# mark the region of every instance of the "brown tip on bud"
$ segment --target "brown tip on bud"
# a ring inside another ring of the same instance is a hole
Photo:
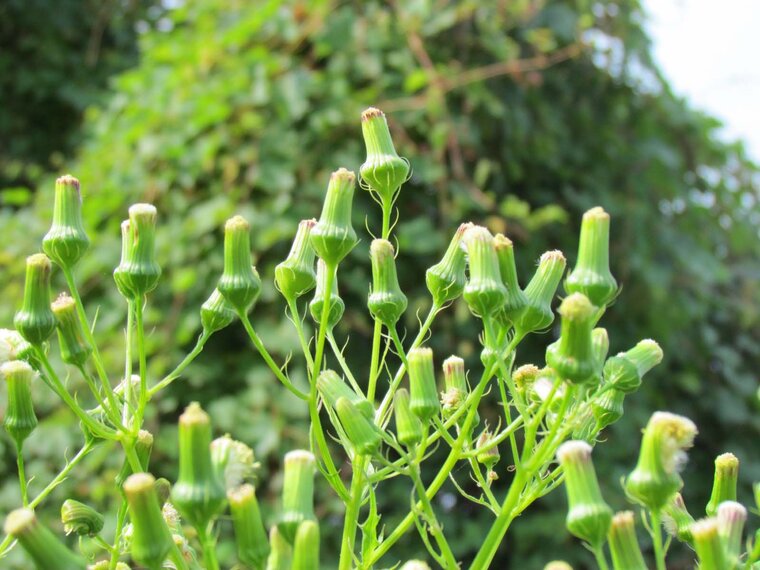
[[[66,174],[56,179],[56,184],[58,185],[75,186],[79,191],[80,187],[80,181],[70,174]]]
[[[552,251],[548,251],[542,254],[540,259],[540,263],[549,262],[551,261],[554,262],[558,261],[565,262],[565,257],[561,250],[553,250]]]
[[[312,228],[317,224],[317,220],[314,218],[310,218],[312,219],[305,219],[300,221],[299,225],[305,227]]]
[[[384,114],[381,110],[374,107],[370,107],[362,112],[361,116],[361,120],[364,121],[370,120],[370,119],[384,116]]]

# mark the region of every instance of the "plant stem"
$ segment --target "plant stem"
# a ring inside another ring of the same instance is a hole
[[[307,366],[307,373],[311,374],[313,367],[313,361],[309,347],[305,337],[302,320],[295,299],[288,299],[287,301],[289,310],[290,310],[292,321],[296,330],[302,350]]]
[[[595,557],[599,570],[607,570],[609,569],[603,548],[603,545],[599,545],[598,547],[591,549]]]
[[[343,355],[332,331],[328,331],[327,336],[328,341],[331,347],[332,351],[342,370],[352,387],[358,395],[363,396],[364,392],[358,384]]]
[[[661,516],[659,510],[653,510],[650,512],[651,516],[651,532],[653,543],[656,566],[657,570],[666,570],[665,557],[662,540],[661,528]]]
[[[204,563],[206,570],[219,570],[219,566],[216,554],[216,540],[211,530],[211,524],[205,528],[197,528],[198,536],[203,553]]]
[[[28,505],[28,496],[27,481],[25,471],[23,453],[23,443],[17,441],[16,444],[18,474],[22,504],[26,508]]]
[[[367,398],[370,402],[374,402],[377,381],[380,365],[380,347],[382,339],[382,323],[377,319],[374,324],[373,338],[371,352],[370,372],[369,373],[367,393]]]
[[[195,346],[191,352],[180,362],[175,369],[148,391],[148,398],[149,400],[157,393],[171,384],[174,380],[178,378],[187,366],[191,364],[202,351],[211,334],[204,330],[199,337]]]
[[[127,514],[127,504],[125,499],[122,499],[117,515],[115,532],[114,537],[114,543],[109,564],[109,570],[115,570],[117,564],[120,556],[120,550],[119,546]]]
[[[356,455],[352,463],[353,465],[353,473],[349,500],[346,506],[341,544],[339,563],[339,570],[351,570],[353,563],[354,547],[358,523],[358,519],[364,487],[364,474],[369,458],[365,455]]]
[[[143,297],[137,299],[134,304],[135,312],[136,338],[138,354],[140,384],[137,411],[133,427],[135,431],[139,430],[142,424],[143,419],[148,399],[147,376],[147,362],[144,332],[143,312],[146,299]]]

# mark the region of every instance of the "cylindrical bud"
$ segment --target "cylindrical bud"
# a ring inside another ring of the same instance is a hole
[[[440,404],[437,392],[433,360],[433,353],[431,349],[423,347],[412,349],[407,356],[410,391],[410,410],[425,423],[437,414],[440,408]]]
[[[298,525],[307,520],[316,521],[314,510],[314,479],[316,464],[314,455],[307,451],[301,450],[297,450],[286,453],[284,460],[284,477],[282,495],[282,507],[278,524],[279,531],[289,543],[293,543]],[[275,542],[271,539],[272,554],[276,549]]]
[[[594,352],[598,370],[601,371],[609,351],[609,338],[607,330],[601,327],[597,327],[592,330],[592,340]]]
[[[37,570],[85,570],[85,562],[70,550],[48,529],[39,522],[31,509],[23,508],[10,512],[5,520],[4,530],[7,535],[11,536],[19,542],[27,554],[33,560]]]
[[[324,304],[326,300],[326,289],[328,273],[329,269],[323,260],[319,259],[317,263],[317,280],[314,298],[312,300],[309,305],[310,312],[314,321],[319,325],[324,309]],[[337,280],[337,275],[333,274],[332,285],[329,300],[330,306],[328,311],[327,328],[331,329],[339,322],[343,315],[345,307],[343,300],[339,296]]]
[[[316,278],[314,266],[315,262],[315,253],[310,242],[311,229],[316,225],[316,220],[310,219],[300,222],[289,253],[286,259],[275,267],[275,285],[287,301],[292,302],[313,289],[316,283]]]
[[[507,290],[501,279],[499,262],[494,245],[494,238],[488,230],[481,226],[473,226],[467,230],[463,240],[466,248],[469,267],[469,278],[464,289],[463,296],[471,311],[476,316],[483,317],[498,313],[504,306],[507,296]]]
[[[551,561],[545,565],[544,570],[573,570],[572,566],[568,563],[564,561]]]
[[[417,445],[422,440],[423,430],[419,418],[412,413],[410,406],[410,397],[408,391],[403,388],[399,388],[394,395],[394,407],[397,437],[398,441],[403,445],[410,447]]]
[[[634,513],[630,511],[617,512],[612,519],[611,526],[609,531],[608,540],[611,553],[613,566],[614,570],[648,570],[642,554],[636,535]]]
[[[61,511],[61,518],[66,534],[74,533],[79,536],[95,536],[103,529],[104,523],[104,516],[88,505],[72,499],[68,499],[62,504]]]
[[[378,429],[372,421],[359,411],[355,405],[350,402],[347,398],[342,397],[337,400],[335,406],[335,410],[346,435],[358,454],[366,455],[375,453],[378,449],[381,443],[382,437]]]
[[[712,517],[699,520],[692,524],[691,530],[693,538],[694,548],[698,557],[700,570],[724,570],[731,567],[726,556],[719,532],[719,524],[716,518]]]
[[[211,441],[211,426],[209,417],[202,409],[198,403],[191,403],[179,419],[179,477],[172,489],[172,501],[185,519],[196,528],[205,528],[212,519],[225,507],[226,493],[224,486],[212,464],[210,447]]]
[[[50,288],[51,266],[50,260],[45,254],[35,254],[26,259],[26,277],[22,307],[16,314],[14,320],[14,326],[26,341],[35,346],[39,346],[51,336],[56,327],[56,319],[50,307]]]
[[[597,423],[596,427],[599,431],[616,422],[621,418],[624,412],[624,403],[625,393],[615,388],[611,388],[592,401],[592,410]]]
[[[212,441],[210,446],[212,465],[217,474],[217,478],[223,483],[226,490],[237,488],[247,479],[252,476],[256,467],[253,450],[245,444],[232,438],[227,434]]]
[[[634,392],[640,387],[644,374],[660,362],[663,357],[663,352],[657,343],[649,338],[641,341],[633,348],[608,359],[604,366],[604,375],[605,381],[621,391],[628,393]]]
[[[374,239],[370,247],[370,252],[373,280],[372,288],[368,298],[368,307],[373,317],[388,327],[393,327],[407,308],[407,298],[401,290],[398,281],[394,255],[394,248],[388,240]]]
[[[520,312],[527,304],[527,299],[519,284],[515,261],[513,242],[502,234],[497,234],[494,238],[494,245],[498,259],[501,279],[507,290],[507,297],[500,314],[506,319],[507,323],[512,323],[517,317]]]
[[[271,551],[267,561],[266,570],[291,570],[292,549],[281,533],[277,526],[273,526],[270,530],[269,540],[271,547]]]
[[[611,524],[612,511],[602,498],[591,457],[592,447],[585,442],[581,441],[568,441],[560,446],[557,452],[557,458],[564,471],[566,488],[569,508],[566,523],[568,530],[575,536],[587,542],[593,547],[598,548],[604,543]]]
[[[697,431],[696,425],[688,418],[667,412],[655,412],[650,419],[644,431],[637,465],[625,482],[625,490],[629,497],[652,510],[659,511],[666,505],[681,488],[683,483],[679,473],[686,460],[685,450],[691,447]]]
[[[525,397],[531,392],[533,384],[538,378],[541,370],[536,366],[532,364],[527,364],[519,367],[512,373],[512,380],[517,391]]]
[[[357,242],[357,237],[351,221],[355,179],[355,174],[343,167],[331,174],[319,222],[314,227],[311,232],[311,244],[317,256],[329,266],[334,267],[354,248]]]
[[[368,108],[361,115],[362,132],[366,149],[366,159],[360,168],[361,181],[367,184],[370,190],[376,192],[383,201],[389,201],[393,199],[403,183],[408,179],[410,168],[408,161],[397,154],[390,133],[385,116],[378,108]]]
[[[476,449],[477,451],[476,458],[478,462],[484,464],[488,469],[492,469],[494,465],[500,460],[500,454],[497,446],[486,447],[491,441],[493,436],[489,430],[485,429],[478,438],[476,444]]]
[[[334,408],[339,398],[343,397],[347,399],[368,419],[373,420],[375,412],[374,407],[365,397],[359,395],[349,386],[344,381],[334,370],[324,370],[319,376],[317,380],[317,387],[323,399],[330,407]]]
[[[727,556],[731,565],[737,565],[741,554],[742,538],[743,529],[747,519],[747,510],[744,506],[737,502],[732,500],[721,502],[717,510],[718,530]]]
[[[223,329],[230,325],[236,317],[236,312],[232,306],[216,288],[202,305],[200,311],[202,327],[205,333],[210,334]]]
[[[465,284],[466,257],[462,244],[463,237],[467,230],[473,226],[471,223],[463,223],[458,228],[440,262],[428,269],[426,273],[426,283],[433,299],[433,306],[441,307],[454,300],[462,294]]]
[[[443,362],[444,383],[445,391],[441,394],[442,412],[447,417],[453,414],[464,402],[468,393],[468,386],[466,377],[465,364],[463,359],[457,356],[451,356]]]
[[[165,478],[158,478],[155,483],[155,487],[159,503],[162,508],[166,505],[167,501],[170,497],[171,491],[171,483]]]
[[[663,357],[663,351],[657,342],[651,339],[644,339],[635,346],[623,354],[624,357],[635,365],[640,376],[642,377],[651,369],[662,361]]]
[[[5,380],[7,388],[7,406],[3,423],[4,428],[16,443],[20,447],[28,436],[36,427],[38,423],[33,404],[31,389],[31,383],[36,374],[28,363],[18,360],[3,363],[0,367],[0,374]]]
[[[319,531],[319,527],[316,521],[309,520],[301,523],[298,527],[294,541],[292,565],[290,570],[319,570],[319,544],[320,540]]]
[[[575,383],[581,383],[590,379],[595,373],[597,369],[597,363],[593,345],[592,330],[597,310],[583,294],[573,293],[564,299],[559,308],[559,312],[562,318],[560,339],[548,347],[546,351],[546,362],[563,378]]]
[[[717,513],[719,505],[725,501],[735,501],[737,497],[737,488],[739,465],[739,461],[737,457],[730,453],[725,453],[718,456],[715,460],[715,468],[713,484],[710,500],[706,506],[706,515],[713,516]]]
[[[149,204],[135,204],[129,208],[129,219],[128,224],[122,224],[122,258],[120,264],[113,273],[117,286],[124,297],[130,300],[139,299],[157,287],[161,274],[161,269],[156,259],[155,240],[157,212],[155,207]]]
[[[155,480],[153,476],[147,473],[138,473],[130,476],[124,483],[124,491],[129,510],[130,518],[132,524],[131,551],[132,558],[139,563],[151,569],[160,568],[173,545],[173,541],[170,530],[162,514],[155,488]]]
[[[22,360],[28,362],[33,362],[35,357],[31,344],[26,341],[17,331],[9,329],[0,329],[0,364],[14,360]]]
[[[227,495],[231,511],[238,557],[242,563],[253,568],[262,568],[270,551],[270,547],[266,530],[261,515],[254,487],[249,484],[245,484],[231,491]]]
[[[692,544],[691,526],[694,522],[694,518],[690,514],[687,509],[682,496],[680,493],[676,493],[673,498],[663,509],[663,524],[668,534],[688,544]]]
[[[82,204],[79,181],[72,176],[66,175],[56,179],[55,188],[53,218],[51,228],[44,237],[42,243],[43,251],[58,265],[65,268],[71,268],[83,255],[89,247],[89,239],[85,231],[82,219]]]
[[[609,270],[609,237],[610,215],[600,207],[595,207],[585,213],[582,220],[577,263],[565,281],[564,288],[568,294],[579,292],[586,295],[595,306],[603,307],[613,300],[617,293],[619,286]]]
[[[537,270],[524,291],[528,303],[520,312],[514,322],[515,329],[521,334],[525,334],[546,329],[551,325],[554,319],[551,303],[566,266],[565,256],[559,251],[548,251],[541,256]]]
[[[58,324],[58,336],[60,347],[61,357],[64,362],[77,366],[83,366],[91,354],[92,349],[85,338],[83,327],[77,313],[74,299],[63,292],[52,304],[51,308]]]
[[[253,306],[261,291],[261,279],[252,264],[250,244],[250,225],[242,216],[234,216],[225,223],[224,246],[224,266],[223,273],[216,287],[233,308],[240,312],[245,313]]]
[[[154,439],[152,434],[146,430],[139,430],[135,444],[135,452],[143,470],[147,472]],[[133,472],[133,468],[129,461],[125,458],[120,471],[116,476],[115,481],[117,487],[121,488],[126,480]]]

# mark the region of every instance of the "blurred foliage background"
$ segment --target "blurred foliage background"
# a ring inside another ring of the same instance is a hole
[[[166,275],[148,305],[151,374],[156,377],[173,367],[192,346],[199,329],[198,307],[213,288],[221,267],[221,224],[235,212],[252,222],[254,250],[266,287],[253,319],[280,361],[298,346],[272,282],[274,265],[285,256],[298,219],[317,216],[329,173],[341,165],[356,170],[364,159],[358,114],[371,104],[386,111],[400,153],[409,158],[414,172],[399,201],[400,278],[411,304],[404,326],[414,334],[417,312],[429,307],[422,274],[438,258],[454,228],[463,220],[479,221],[515,240],[523,285],[542,250],[561,248],[573,263],[581,212],[598,204],[613,214],[612,269],[625,289],[605,318],[615,352],[649,336],[661,342],[667,358],[651,375],[595,455],[608,499],[618,509],[625,504],[619,480],[634,464],[640,429],[653,410],[666,409],[693,417],[702,431],[685,473],[687,504],[696,512],[707,502],[715,454],[731,450],[742,460],[742,499],[749,500],[749,482],[760,479],[757,361],[760,354],[760,174],[739,143],[729,144],[718,139],[719,123],[674,95],[652,60],[641,7],[637,0],[422,0],[396,1],[197,0],[7,1],[0,4],[0,228],[0,326],[9,326],[20,296],[25,255],[38,251],[51,216],[53,177],[68,171],[82,180],[86,219],[95,246],[78,268],[81,286],[114,376],[122,369],[125,307],[110,278],[119,256],[119,224],[133,201],[152,201],[160,211],[159,255]],[[176,417],[186,403],[199,399],[210,411],[220,434],[226,431],[253,446],[262,465],[258,478],[267,512],[276,506],[281,453],[307,444],[305,409],[274,381],[236,325],[214,337],[202,356],[153,408],[146,427],[157,434],[156,474],[174,477]],[[564,557],[584,568],[591,558],[564,530],[564,498],[557,492],[515,523],[501,551],[500,568],[540,568],[549,558]],[[27,445],[33,494],[62,466],[61,450],[75,451],[80,439],[71,418],[47,394],[39,393],[39,414],[44,420]],[[369,237],[366,233],[340,276],[341,293],[350,308],[336,336],[349,339],[348,360],[362,367],[371,330],[366,307]],[[113,509],[113,477],[119,462],[106,449],[81,468],[48,501],[44,511],[52,522],[64,496],[86,497],[105,510]],[[436,322],[431,344],[441,358],[456,350],[477,367],[477,330],[465,307],[457,305]],[[460,553],[476,551],[490,517],[450,493],[437,505]],[[0,512],[16,507],[18,494],[11,444],[1,439]],[[323,484],[318,486],[326,544],[337,541],[342,510]],[[400,483],[381,494],[389,528],[408,499],[409,489]],[[355,206],[355,227],[377,227],[379,210],[362,191]],[[540,361],[548,336],[528,340],[517,362]],[[401,543],[397,556],[425,555],[416,539]],[[672,568],[691,567],[690,553],[675,549]],[[296,357],[289,368],[297,381],[304,375]]]

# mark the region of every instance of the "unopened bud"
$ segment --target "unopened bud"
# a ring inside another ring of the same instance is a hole
[[[51,305],[52,311],[56,318],[58,325],[58,336],[60,347],[61,357],[64,362],[77,366],[83,366],[91,354],[92,349],[85,338],[83,327],[77,313],[74,299],[65,293],[59,296]]]
[[[254,487],[247,484],[231,491],[227,495],[231,511],[238,557],[242,563],[253,568],[261,568],[270,552],[270,547],[265,527],[261,515]]]
[[[337,400],[335,406],[335,410],[346,435],[358,454],[366,455],[375,453],[378,449],[381,443],[382,437],[378,429],[372,421],[359,411],[355,405],[350,402],[347,398],[342,397]]]
[[[592,402],[592,410],[597,423],[597,430],[601,430],[610,425],[618,421],[622,416],[624,412],[624,404],[625,393],[615,388],[611,388],[603,393]]]
[[[644,375],[656,365],[660,363],[663,357],[663,352],[657,343],[649,338],[641,341],[631,349],[607,360],[604,367],[604,375],[605,381],[620,390],[629,393],[637,390],[640,386]]]
[[[735,501],[729,500],[721,503],[717,510],[718,530],[727,556],[730,562],[734,567],[738,564],[741,551],[743,530],[747,519],[747,509],[742,505]]]
[[[462,244],[463,237],[467,230],[472,227],[472,223],[465,223],[460,225],[449,245],[441,261],[427,270],[426,275],[426,283],[433,299],[433,306],[441,307],[454,300],[462,294],[465,286],[465,279],[466,259]]]
[[[35,346],[39,346],[49,338],[55,330],[57,322],[50,306],[50,288],[51,266],[50,260],[45,254],[35,254],[26,259],[26,277],[22,307],[16,314],[14,320],[14,326],[26,341]]]
[[[35,376],[35,372],[29,364],[23,361],[16,360],[4,363],[0,368],[0,374],[5,380],[7,391],[7,405],[3,425],[8,434],[12,437],[19,447],[36,427],[38,422],[34,409],[31,390],[31,383]]]
[[[131,551],[132,558],[137,562],[149,568],[159,568],[172,548],[173,542],[169,528],[162,514],[155,488],[155,480],[153,476],[147,473],[138,473],[130,476],[124,483],[124,490],[132,524]]]
[[[415,348],[410,351],[407,357],[410,392],[410,410],[424,422],[429,421],[440,410],[440,404],[437,393],[432,350],[428,348]]]
[[[68,499],[62,504],[61,511],[61,518],[66,534],[74,533],[79,536],[95,536],[103,529],[104,523],[104,516],[88,505],[72,499]]]
[[[692,524],[691,530],[693,538],[694,546],[699,562],[699,570],[724,570],[731,567],[726,556],[719,532],[719,524],[716,518],[712,517],[699,520]]]
[[[422,425],[418,417],[413,414],[410,407],[410,397],[408,391],[403,388],[399,388],[394,395],[394,407],[397,438],[400,443],[408,447],[412,447],[418,444],[422,440],[423,432]]]
[[[254,451],[244,443],[233,439],[227,434],[212,441],[210,446],[212,464],[219,480],[223,483],[226,490],[239,487],[246,480],[252,476],[257,465],[254,460]]]
[[[543,570],[573,570],[572,566],[568,563],[564,561],[558,561],[552,561],[546,564]]]
[[[694,518],[690,514],[687,509],[681,493],[676,493],[669,503],[663,508],[663,524],[668,534],[688,544],[692,544],[691,526],[694,522]]]
[[[711,496],[706,508],[706,515],[713,516],[717,513],[719,505],[725,501],[735,501],[737,497],[737,488],[739,465],[739,461],[737,457],[730,453],[725,453],[718,456],[715,460],[715,468],[713,484]]]
[[[541,256],[537,270],[524,291],[528,303],[520,312],[514,322],[515,329],[521,334],[525,334],[546,329],[552,324],[554,317],[551,306],[552,300],[565,269],[566,263],[564,255],[559,251],[548,251]]]
[[[289,253],[286,259],[275,267],[275,284],[285,299],[291,302],[315,288],[316,278],[314,267],[315,261],[315,254],[310,242],[311,229],[316,225],[316,220],[310,219],[300,222]]]
[[[329,270],[325,262],[320,259],[317,263],[317,282],[314,297],[308,306],[313,319],[318,324],[320,324],[326,299],[326,293],[327,279]],[[329,300],[330,305],[328,310],[327,327],[329,331],[339,322],[343,315],[345,307],[343,300],[339,296],[337,280],[337,275],[333,273],[331,292]]]
[[[127,224],[122,224],[122,258],[120,264],[114,272],[114,278],[119,289],[123,296],[129,300],[136,300],[141,298],[156,287],[161,275],[161,269],[155,257],[155,239],[157,212],[155,207],[149,204],[135,204],[129,208],[129,220]]]
[[[271,551],[267,561],[266,570],[291,570],[292,549],[276,525],[270,529],[269,542],[270,540]]]
[[[613,563],[613,567],[617,570],[648,570],[642,554],[636,535],[634,513],[631,511],[624,511],[615,514],[612,520],[609,532],[608,539],[610,549]]]
[[[369,419],[374,419],[375,410],[373,405],[364,397],[359,395],[349,386],[344,381],[334,370],[324,370],[319,376],[317,380],[317,387],[324,400],[329,406],[334,408],[339,398],[343,397],[349,400],[363,415]]]
[[[394,248],[388,240],[375,239],[370,246],[370,255],[372,268],[373,284],[368,300],[368,307],[373,317],[390,328],[394,326],[407,307],[407,298],[401,290],[398,281],[394,255]]]
[[[58,265],[65,268],[72,268],[89,248],[89,239],[85,231],[82,219],[82,204],[79,181],[70,175],[66,175],[56,179],[52,226],[43,239],[42,244],[43,251]]]
[[[355,183],[355,174],[343,167],[331,174],[321,215],[319,221],[311,232],[311,244],[318,257],[331,267],[336,267],[356,245],[357,237],[352,225],[352,205]]]
[[[512,373],[512,380],[517,391],[525,397],[530,392],[533,385],[540,373],[540,369],[536,366],[532,364],[527,364],[519,367]]]
[[[527,304],[527,299],[519,284],[516,267],[513,244],[508,238],[501,234],[497,234],[494,238],[494,245],[498,259],[501,279],[507,291],[507,296],[501,312],[508,324],[514,322],[520,312]]]
[[[307,451],[297,450],[286,453],[284,461],[284,478],[282,494],[282,507],[278,527],[281,534],[288,542],[293,543],[298,525],[307,520],[316,521],[314,510],[314,478],[316,466],[314,455]],[[273,539],[271,545],[273,555],[277,547]]]
[[[464,289],[463,296],[470,309],[476,316],[483,317],[495,314],[503,308],[507,297],[507,290],[501,278],[499,262],[494,245],[494,238],[488,230],[481,226],[473,226],[464,234],[464,241],[467,252],[469,267],[469,278]]]
[[[580,236],[577,263],[565,281],[564,288],[568,294],[579,292],[587,296],[596,307],[603,307],[613,300],[618,290],[618,286],[609,269],[609,237],[610,215],[600,207],[595,207],[585,213],[583,217]]]
[[[246,313],[256,301],[261,291],[261,279],[252,264],[250,244],[250,225],[242,216],[234,216],[226,222],[224,240],[224,269],[217,285],[218,290],[235,310],[242,313]]]
[[[10,512],[5,520],[4,530],[6,534],[17,540],[39,570],[85,570],[85,562],[70,550],[48,529],[39,522],[31,509],[24,508]]]
[[[371,190],[377,193],[383,201],[387,202],[393,199],[403,183],[409,178],[410,168],[408,161],[397,154],[390,133],[385,116],[378,108],[368,108],[361,115],[362,132],[367,154],[366,159],[360,168],[360,174],[363,182],[367,184]]]
[[[309,520],[301,523],[298,527],[294,541],[292,565],[290,570],[319,570],[319,544],[320,540],[319,527],[316,521]]]
[[[585,541],[595,548],[600,547],[604,542],[611,524],[612,512],[610,508],[603,500],[592,461],[591,457],[592,447],[583,441],[570,441],[561,445],[557,452],[557,458],[563,469],[569,508],[566,523],[568,530],[575,536]]]
[[[560,305],[559,312],[562,318],[561,323],[561,335],[559,340],[548,347],[546,351],[546,363],[557,371],[561,377],[575,383],[582,383],[592,377],[597,368],[592,336],[593,321],[597,310],[583,294],[574,293],[564,299]]]
[[[35,357],[32,346],[17,331],[9,329],[0,329],[0,365],[6,362],[14,360],[20,360],[32,362]]]
[[[405,563],[399,570],[431,570],[430,566],[426,562],[418,560],[410,560]]]
[[[650,419],[644,431],[637,465],[625,482],[625,488],[629,497],[652,510],[660,511],[684,485],[679,473],[686,460],[685,450],[691,447],[697,431],[695,424],[689,418],[666,412],[655,412]]]
[[[210,334],[223,329],[230,325],[236,317],[236,312],[232,306],[216,288],[202,305],[200,311],[202,327],[206,334]]]
[[[477,452],[476,457],[477,461],[485,465],[488,470],[492,469],[495,464],[500,460],[500,454],[497,445],[489,445],[493,437],[490,431],[486,429],[479,436],[476,443],[476,448]]]
[[[110,570],[110,559],[105,559],[107,560],[102,560],[88,566],[86,570]],[[117,562],[114,570],[131,570],[130,566],[125,563],[121,562]]]
[[[445,390],[441,395],[441,400],[443,413],[447,417],[454,413],[465,401],[468,391],[464,360],[457,356],[451,356],[444,361],[442,366],[444,375],[444,384]]]
[[[597,327],[592,330],[592,338],[593,348],[598,370],[601,371],[609,351],[609,338],[607,330],[601,327]]]

